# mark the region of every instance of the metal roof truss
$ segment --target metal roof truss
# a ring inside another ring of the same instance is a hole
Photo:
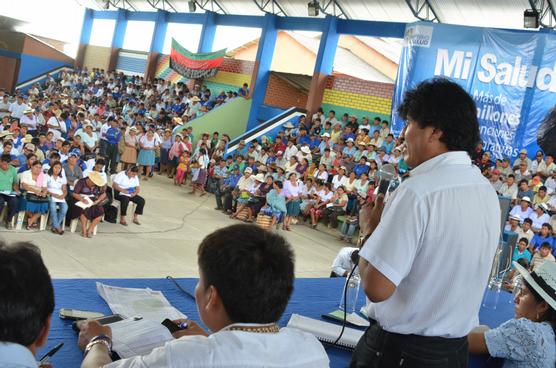
[[[440,19],[428,0],[405,0],[408,6],[416,18],[423,21],[427,21],[436,22],[440,23]]]
[[[261,11],[267,13],[273,14],[281,16],[287,16],[286,12],[284,10],[279,3],[275,0],[253,0],[254,2]]]
[[[542,27],[547,28],[554,28],[556,25],[556,11],[554,6],[551,0],[529,0],[531,7],[539,13],[539,22]]]

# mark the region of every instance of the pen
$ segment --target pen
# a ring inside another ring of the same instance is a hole
[[[61,349],[64,344],[63,342],[62,342],[58,344],[52,349],[43,356],[40,360],[40,364],[46,364],[48,361],[50,357],[51,357],[57,352]]]

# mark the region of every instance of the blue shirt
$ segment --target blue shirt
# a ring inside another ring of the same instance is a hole
[[[346,156],[352,157],[354,156],[357,150],[353,145],[351,149],[347,146],[343,148],[342,153],[344,155],[348,155]]]
[[[537,250],[542,244],[546,242],[550,244],[552,248],[552,253],[554,254],[555,253],[554,244],[554,238],[550,236],[546,237],[543,237],[539,234],[535,234],[532,240],[531,241],[531,245],[533,245],[534,249]]]
[[[383,142],[382,146],[385,150],[387,155],[391,154],[392,151],[395,145],[395,141],[393,140],[389,143],[385,141]]]
[[[230,188],[234,188],[236,187],[238,182],[242,175],[243,174],[237,173],[239,174],[234,174],[232,173],[231,175],[224,180],[224,184],[222,185],[229,186]]]
[[[302,136],[299,136],[298,139],[298,143],[301,145],[309,145],[311,141],[311,140],[310,136],[306,135]]]
[[[214,171],[214,175],[223,178],[227,178],[228,176],[227,166],[223,168],[219,166],[219,165],[215,167]]]
[[[368,173],[370,167],[365,164],[361,164],[359,163],[355,165],[353,170],[355,173],[358,178],[362,173]]]
[[[508,320],[498,327],[485,332],[485,340],[489,354],[493,357],[504,358],[504,368],[514,368],[536,367],[540,368],[556,366],[556,348],[554,331],[551,325],[545,322],[542,323],[534,322],[525,318]]]
[[[517,262],[519,259],[523,258],[530,262],[532,258],[532,256],[528,249],[526,249],[522,252],[524,253],[519,253],[519,250],[517,246],[516,246],[513,253],[512,260],[513,262]]]
[[[309,144],[310,149],[313,150],[320,145],[321,142],[319,138],[315,137],[312,138]]]
[[[108,143],[111,144],[118,144],[119,141],[122,134],[122,132],[117,128],[110,127],[107,131],[105,137]]]
[[[18,344],[7,342],[0,342],[0,367],[15,368],[37,368],[37,364],[35,359],[31,351],[24,346]]]

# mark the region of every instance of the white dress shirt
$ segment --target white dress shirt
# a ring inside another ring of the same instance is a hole
[[[24,346],[18,344],[7,342],[0,342],[0,367],[5,368],[37,368],[37,364],[35,359],[33,355],[29,349]]]
[[[358,248],[352,247],[343,247],[339,252],[334,261],[332,265],[332,272],[341,277],[347,272],[349,275],[354,265],[351,259],[351,254],[352,256],[353,251],[358,250]],[[354,273],[358,273],[358,269],[354,272]]]
[[[294,328],[281,328],[280,333],[257,333],[241,331],[232,331],[225,329],[206,337],[202,336],[189,336],[167,342],[164,346],[153,350],[149,355],[135,357],[118,361],[105,366],[107,368],[203,368],[215,367],[224,368],[276,367],[287,368],[318,368],[329,367],[329,360],[323,346],[313,335]]]
[[[47,184],[48,192],[54,194],[58,195],[62,195],[63,193],[63,186],[67,184],[67,180],[64,175],[64,171],[62,170],[60,175],[55,178],[54,177],[49,175],[47,179]],[[51,197],[52,201],[55,202],[59,203],[61,202],[65,202],[65,199],[60,199],[53,197]]]
[[[359,254],[396,286],[394,293],[385,301],[368,305],[368,316],[377,320],[385,330],[396,333],[456,338],[467,335],[471,329],[478,325],[478,313],[500,234],[500,208],[496,193],[488,181],[472,163],[466,152],[448,152],[435,157],[417,166],[392,194],[386,203],[379,225],[364,245]]]

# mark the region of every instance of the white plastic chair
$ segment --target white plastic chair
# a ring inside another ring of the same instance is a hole
[[[70,223],[70,231],[71,233],[75,233],[79,222],[80,220],[80,218],[74,218]],[[93,232],[94,235],[97,235],[97,231],[98,225],[94,227]],[[89,219],[87,222],[87,228],[90,224],[91,222]]]

